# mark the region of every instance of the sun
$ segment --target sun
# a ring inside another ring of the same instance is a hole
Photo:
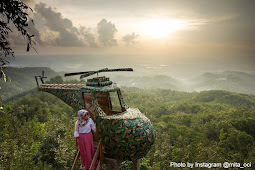
[[[164,38],[168,37],[170,33],[174,32],[180,29],[184,26],[184,24],[181,20],[169,19],[149,19],[151,20],[142,21],[140,24],[140,29],[141,33],[148,37],[157,38]]]

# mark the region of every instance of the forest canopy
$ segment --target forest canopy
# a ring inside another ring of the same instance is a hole
[[[237,162],[241,163],[246,162],[253,162],[255,159],[255,145],[254,141],[255,135],[255,97],[252,95],[247,95],[223,91],[209,91],[188,93],[162,89],[146,89],[123,87],[122,89],[124,98],[130,107],[139,108],[152,122],[157,132],[157,138],[155,143],[147,155],[141,161],[141,169],[164,169],[168,168],[170,162]],[[0,142],[0,156],[1,160],[0,169],[7,166],[11,169],[15,169],[19,168],[24,169],[57,169],[55,168],[67,169],[71,167],[77,150],[73,135],[73,126],[76,119],[76,115],[72,108],[54,96],[49,94],[33,90],[22,93],[23,94],[5,101],[4,110],[1,110],[0,124],[0,128],[2,136]],[[132,162],[123,162],[120,169],[127,169],[131,168]]]

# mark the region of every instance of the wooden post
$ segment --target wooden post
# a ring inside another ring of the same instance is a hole
[[[97,166],[96,170],[100,170],[101,166],[101,165],[100,161],[101,163],[100,159],[99,162]]]
[[[133,165],[132,169],[135,170],[140,170],[140,159],[136,160],[133,160]]]
[[[99,146],[100,148],[100,167],[103,163],[104,158],[103,151],[102,141]]]
[[[79,148],[77,153],[73,164],[71,170],[74,170],[76,168],[80,155],[80,151]]]
[[[100,148],[99,148],[101,143],[102,143],[101,139],[100,139],[96,152],[94,156],[91,164],[89,170],[92,170],[94,166],[97,159],[97,157],[99,153]]]

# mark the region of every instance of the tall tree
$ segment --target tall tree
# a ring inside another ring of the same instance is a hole
[[[9,33],[13,31],[12,30],[10,26],[11,22],[12,22],[17,29],[24,37],[24,38],[27,42],[27,51],[29,51],[31,47],[34,48],[33,45],[36,43],[31,38],[35,35],[31,35],[28,31],[28,22],[31,20],[33,24],[33,21],[29,15],[28,12],[33,10],[20,0],[1,0],[0,3],[0,78],[3,77],[6,82],[7,78],[4,73],[3,66],[10,63],[4,58],[9,55],[14,56],[14,52],[10,45],[9,38]]]

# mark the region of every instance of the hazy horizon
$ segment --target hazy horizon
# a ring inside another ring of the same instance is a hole
[[[206,72],[215,72],[213,73],[228,71],[241,71],[249,73],[255,73],[255,69],[253,63],[255,59],[251,57],[249,62],[245,61],[242,61],[238,58],[232,58],[230,64],[229,60],[223,59],[219,57],[209,58],[196,58],[180,57],[179,60],[175,59],[170,60],[169,57],[162,57],[158,60],[154,58],[150,59],[151,60],[146,59],[146,56],[121,56],[117,55],[107,56],[91,54],[85,55],[81,55],[76,54],[72,55],[58,55],[48,55],[40,56],[42,55],[32,56],[28,55],[24,56],[19,55],[14,58],[9,58],[11,65],[9,66],[18,67],[48,67],[55,71],[60,72],[74,72],[83,71],[96,70],[104,68],[125,68],[130,67],[134,69],[134,72],[130,73],[119,73],[120,75],[137,76],[143,76],[166,75],[175,78],[181,79],[185,79],[193,77],[198,76]]]

